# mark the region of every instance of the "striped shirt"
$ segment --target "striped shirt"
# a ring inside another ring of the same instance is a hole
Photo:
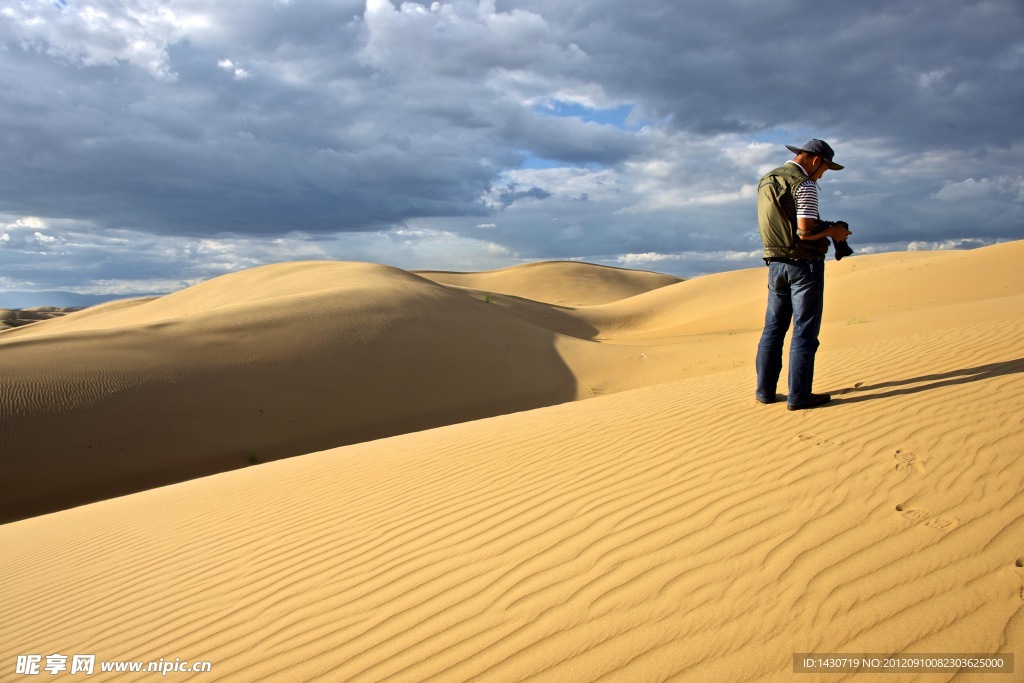
[[[810,218],[815,220],[819,220],[818,202],[818,185],[812,180],[808,179],[799,185],[795,192],[796,209],[798,218]],[[786,163],[791,163],[799,167],[807,175],[806,170],[795,161],[789,161]]]

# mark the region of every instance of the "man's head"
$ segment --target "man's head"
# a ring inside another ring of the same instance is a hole
[[[787,149],[796,154],[795,160],[810,174],[811,178],[817,180],[822,176],[825,170],[841,170],[845,167],[833,162],[834,152],[830,145],[821,139],[812,139],[800,147],[786,145]]]

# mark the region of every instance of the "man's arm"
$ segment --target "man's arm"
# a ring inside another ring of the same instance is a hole
[[[801,216],[797,218],[797,225],[798,237],[803,241],[815,241],[827,237],[839,240],[846,240],[852,233],[848,228],[846,223],[840,222],[830,225],[829,227],[819,228],[819,220]]]
[[[815,182],[809,179],[800,184],[796,190],[794,196],[796,205],[798,238],[803,241],[814,241],[829,237],[839,240],[844,240],[851,234],[846,223],[829,223],[820,221],[818,209],[818,188]]]

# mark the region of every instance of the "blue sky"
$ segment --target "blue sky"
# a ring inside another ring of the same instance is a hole
[[[849,221],[859,253],[909,249],[968,248],[1024,237],[1024,138],[1018,117],[1024,103],[1024,6],[1017,0],[907,2],[871,0],[818,7],[794,0],[717,2],[506,0],[400,3],[387,0],[95,0],[91,3],[14,0],[0,7],[0,150],[0,290],[58,290],[107,295],[170,291],[228,272],[279,261],[322,259],[373,261],[410,269],[484,270],[537,260],[572,259],[690,276],[759,265],[754,192],[759,175],[790,158],[783,145],[824,137],[847,170],[826,175],[821,184],[823,218]]]
[[[573,118],[602,125],[608,125],[623,129],[631,128],[636,129],[641,126],[636,122],[628,126],[628,117],[635,111],[635,106],[629,103],[624,103],[610,108],[599,108],[576,102],[565,102],[557,100],[535,107],[534,111],[539,114]]]

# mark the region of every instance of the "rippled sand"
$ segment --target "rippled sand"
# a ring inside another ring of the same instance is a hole
[[[114,303],[0,334],[0,395],[4,513],[7,519],[60,510],[0,526],[0,680],[12,679],[17,654],[94,653],[101,659],[187,659],[213,662],[196,680],[580,680],[791,681],[795,652],[1024,652],[1024,281],[1017,272],[1024,244],[1011,243],[978,250],[860,256],[827,265],[826,314],[815,388],[836,396],[829,406],[799,413],[753,400],[753,358],[765,301],[763,268],[687,280],[579,264],[539,264],[485,274],[411,273],[368,264],[306,263],[276,265],[226,276],[160,299]],[[907,675],[899,680],[989,680],[964,674]]]

